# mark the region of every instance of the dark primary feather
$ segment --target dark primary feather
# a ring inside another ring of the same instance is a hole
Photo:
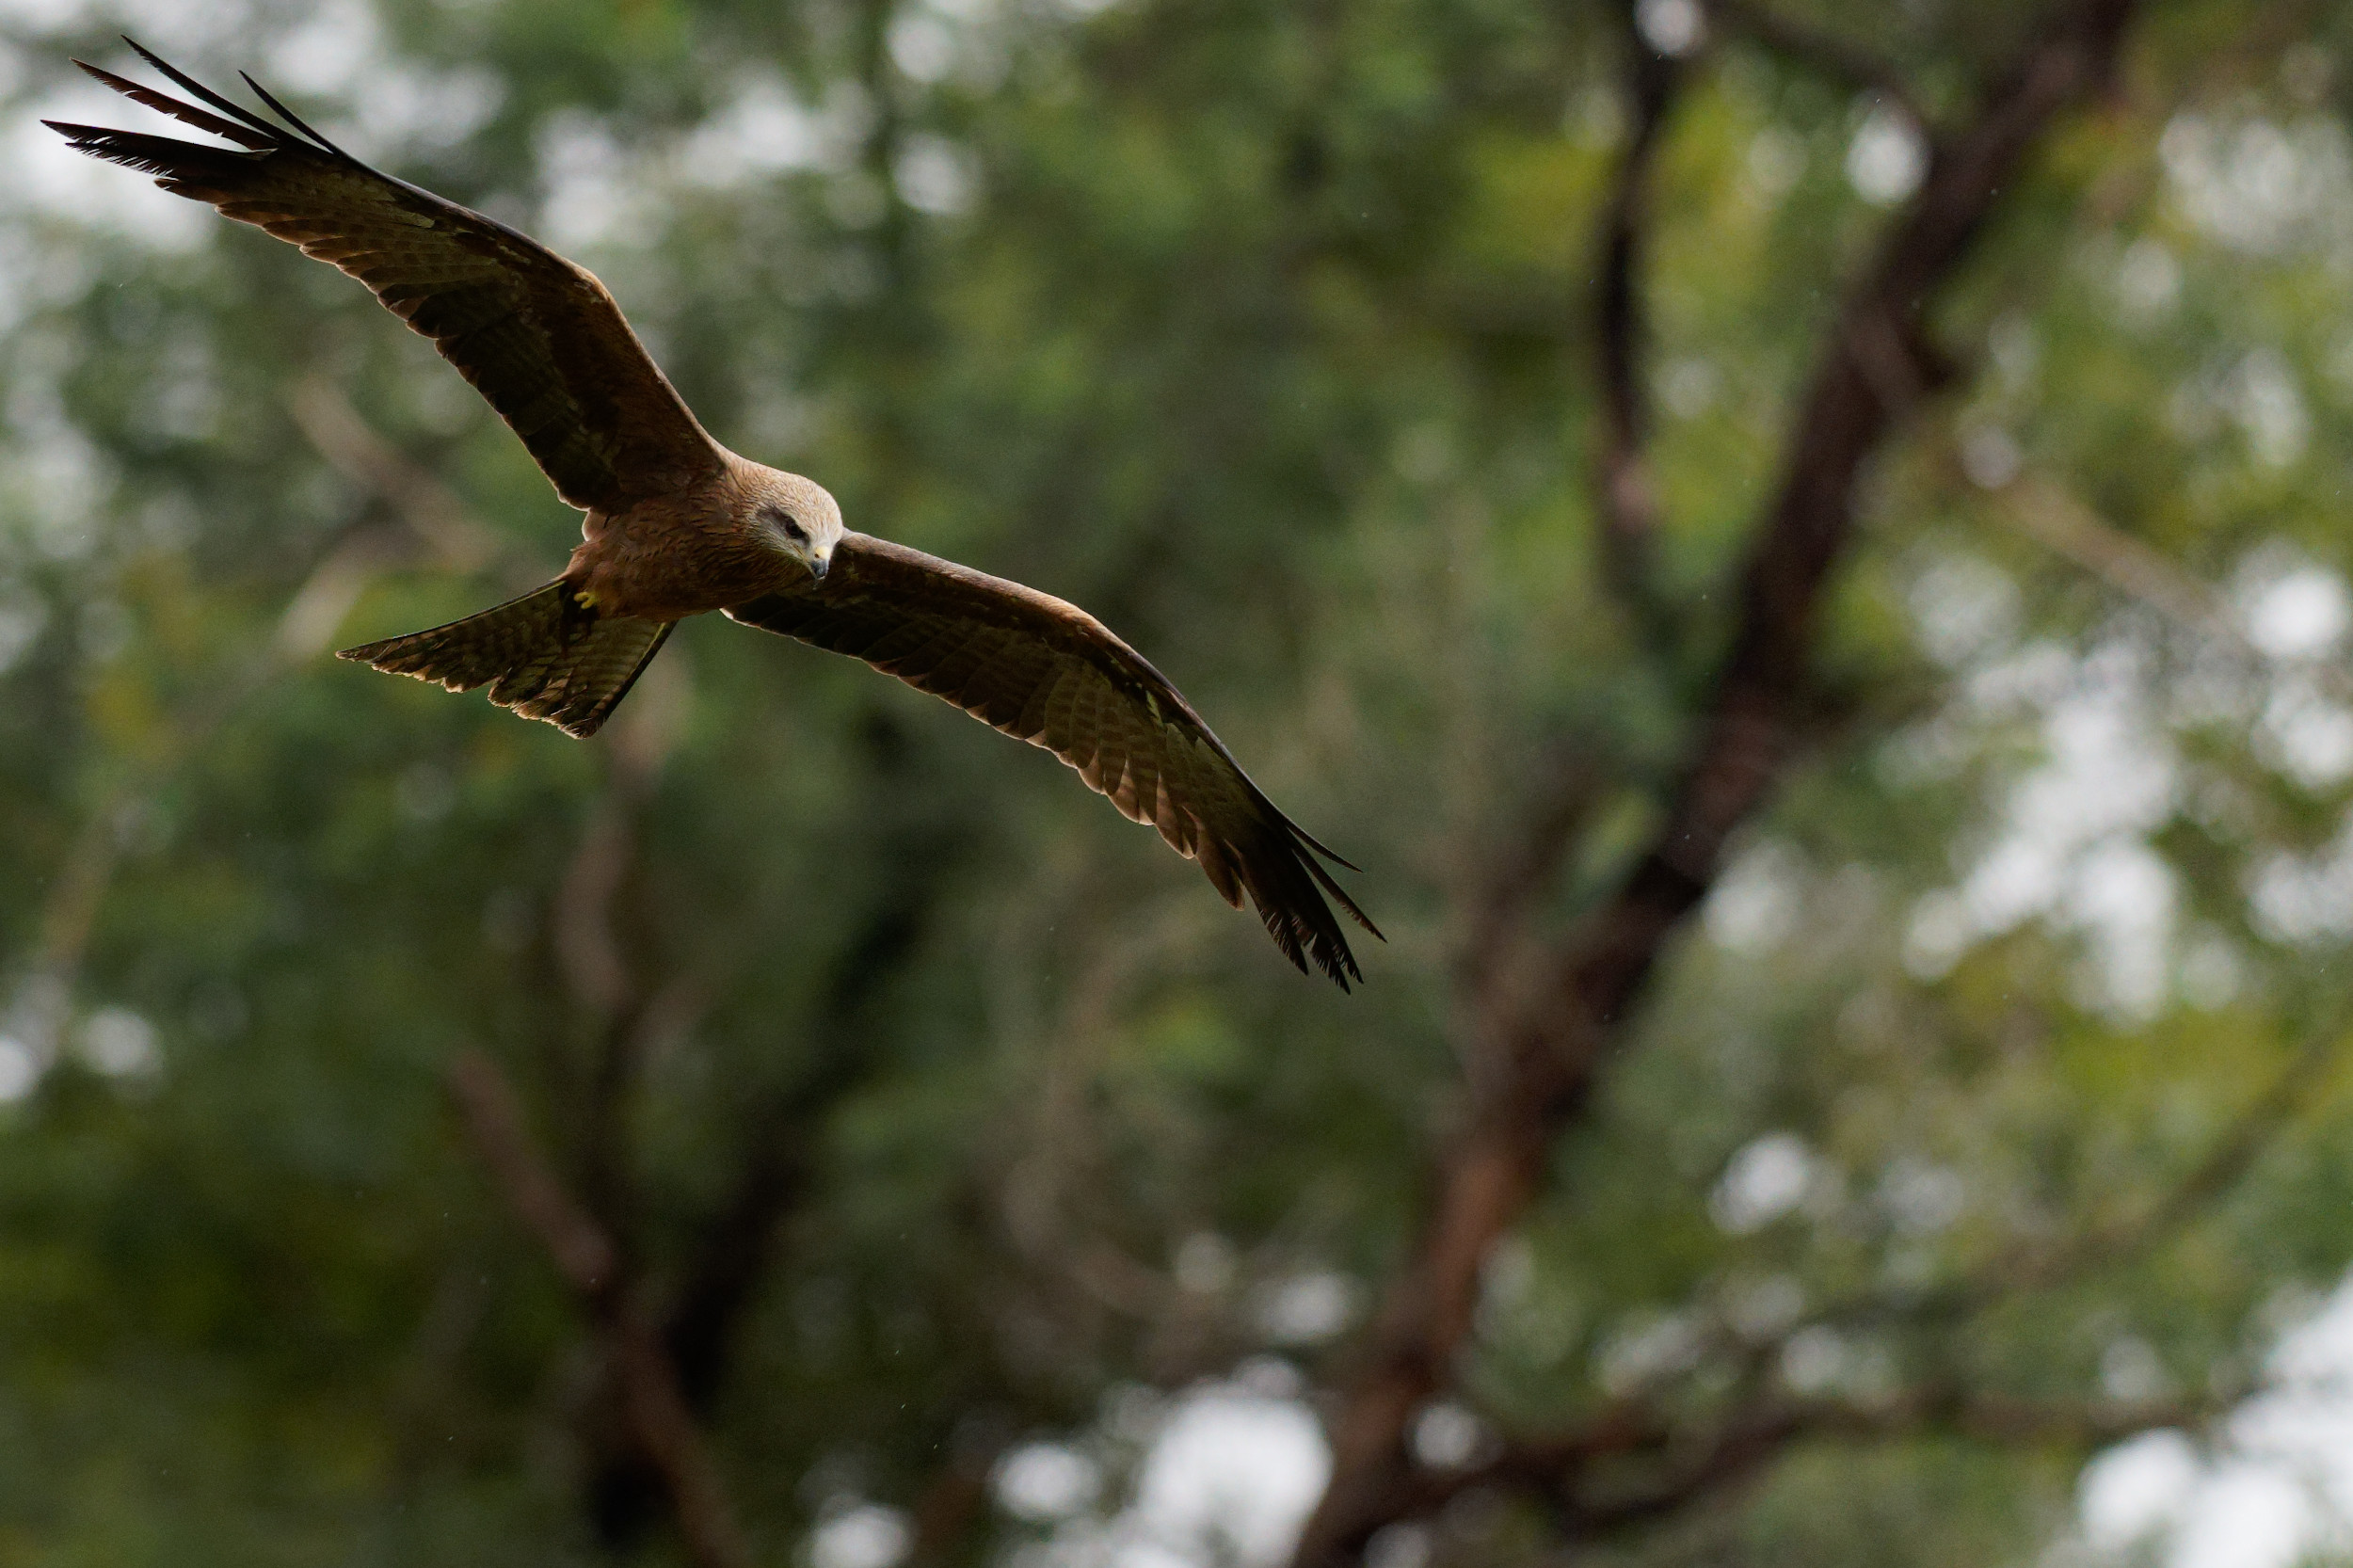
[[[719,472],[719,452],[633,334],[607,290],[590,274],[506,226],[371,168],[344,153],[263,92],[292,129],[280,129],[197,83],[133,42],[143,58],[211,108],[202,108],[79,61],[83,71],[136,102],[236,144],[223,148],[130,132],[48,121],[79,151],[155,175],[162,188],[212,204],[229,217],[260,227],[366,283],[385,305],[428,337],[512,427],[568,504],[616,513],[647,497],[677,492]]]
[[[1085,613],[1050,596],[886,541],[853,533],[843,536],[823,583],[728,609],[729,617],[864,661],[968,712],[1002,731],[1051,751],[1130,819],[1154,825],[1173,848],[1197,861],[1223,896],[1239,908],[1246,891],[1281,951],[1304,970],[1309,960],[1344,988],[1361,974],[1325,894],[1376,938],[1379,933],[1316,858],[1319,854],[1345,865],[1289,820],[1255,785],[1184,697],[1148,663]]]

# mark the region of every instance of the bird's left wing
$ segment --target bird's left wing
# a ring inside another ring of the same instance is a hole
[[[77,60],[83,71],[132,100],[236,144],[221,148],[132,132],[49,121],[78,151],[151,173],[164,189],[209,202],[230,218],[255,225],[365,282],[386,306],[429,338],[512,427],[567,502],[583,509],[622,512],[637,500],[682,489],[720,471],[721,454],[633,334],[610,294],[594,276],[502,223],[370,168],[310,129],[248,77],[248,82],[288,123],[279,127],[214,93],[132,41],[143,58],[217,114]]]
[[[1285,816],[1251,780],[1186,699],[1143,658],[1083,611],[1048,595],[891,543],[851,532],[841,538],[823,583],[729,608],[730,618],[860,659],[958,707],[1006,733],[1053,752],[1130,819],[1154,825],[1172,847],[1198,862],[1222,895],[1238,908],[1246,891],[1280,950],[1304,971],[1309,960],[1344,988],[1361,975],[1326,894],[1369,933],[1380,935],[1318,860],[1319,854],[1345,865]]]

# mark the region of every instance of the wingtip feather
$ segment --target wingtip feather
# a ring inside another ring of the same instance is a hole
[[[349,155],[289,109],[248,72],[240,71],[239,75],[264,103],[291,125],[323,150],[338,158],[348,160]]]
[[[97,81],[143,106],[219,136],[253,151],[265,151],[277,145],[276,140],[231,120],[224,120],[77,57],[72,63]]]
[[[1311,856],[1303,855],[1301,859],[1316,882],[1361,928],[1377,939],[1385,943],[1386,937],[1323,866]],[[1335,861],[1345,866],[1349,864],[1333,856]],[[1361,870],[1350,865],[1351,870]]]
[[[1252,902],[1277,948],[1303,973],[1320,971],[1345,993],[1364,976],[1331,904],[1336,904],[1378,939],[1386,940],[1318,862],[1295,826],[1278,811],[1234,858],[1241,864]]]
[[[180,188],[169,182],[200,179],[201,169],[217,174],[221,166],[205,161],[250,158],[251,153],[136,133],[46,120],[41,122],[67,138],[68,145],[78,152],[156,177],[169,188]]]
[[[270,146],[283,145],[283,133],[262,119],[172,66],[125,33],[122,41],[151,66],[182,88],[195,95],[203,102],[237,120],[267,138]]]

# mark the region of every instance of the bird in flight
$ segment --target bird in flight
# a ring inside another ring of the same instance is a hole
[[[1310,961],[1344,990],[1362,975],[1325,895],[1376,938],[1377,931],[1318,858],[1353,868],[1294,824],[1257,788],[1185,697],[1139,654],[1081,609],[1031,588],[845,528],[836,500],[814,481],[739,457],[706,433],[594,276],[506,225],[371,168],[336,147],[246,75],[281,127],[212,91],[126,38],[139,56],[206,108],[77,60],[83,71],[131,100],[234,144],[227,147],[48,120],[76,150],[154,175],[159,185],[291,243],[359,280],[451,361],[517,434],[565,502],[584,511],[583,540],[562,575],[537,591],[452,624],[349,649],[341,656],[461,691],[488,685],[492,702],[584,739],[600,727],[680,619],[711,611],[871,664],[1059,758],[1130,819],[1152,825],[1239,909],[1246,893],[1279,948],[1304,972]]]

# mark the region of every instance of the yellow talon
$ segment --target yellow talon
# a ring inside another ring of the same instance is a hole
[[[596,605],[596,599],[592,592],[585,590],[580,590],[575,593],[574,597],[576,604],[582,609],[594,609]]]

